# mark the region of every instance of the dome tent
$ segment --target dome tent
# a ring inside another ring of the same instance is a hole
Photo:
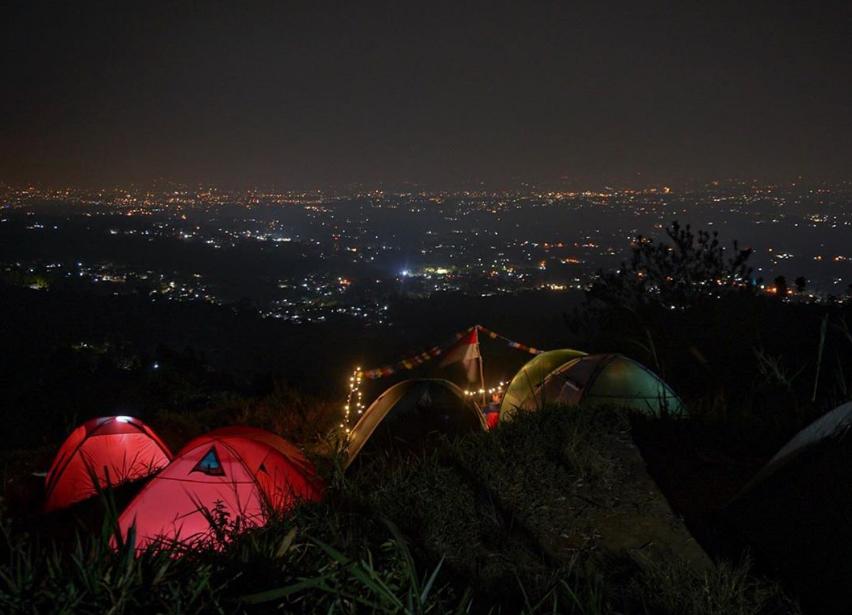
[[[263,525],[273,511],[284,513],[303,500],[319,500],[322,496],[323,486],[310,463],[294,446],[274,434],[250,427],[231,427],[213,431],[194,439],[181,450],[170,465],[146,486],[119,516],[118,525],[122,537],[127,537],[131,527],[135,527],[135,543],[138,550],[158,541],[178,541],[187,546],[200,542],[221,539],[210,517],[224,516],[233,527],[239,529]]]
[[[246,438],[269,446],[285,457],[295,472],[280,476],[270,472],[268,468],[256,474],[262,490],[275,509],[286,509],[293,495],[303,493],[316,493],[319,497],[310,499],[320,499],[325,488],[323,481],[318,475],[314,466],[296,446],[282,437],[263,429],[241,425],[236,425],[217,429],[197,437],[185,446],[178,454],[179,455],[206,442],[213,443],[217,440],[231,438]],[[257,467],[263,467],[262,463]]]
[[[45,485],[46,491],[45,512],[66,507],[95,495],[99,489],[141,479],[150,475],[167,466],[172,458],[171,452],[155,433],[139,419],[126,416],[112,416],[91,419],[73,430],[61,446],[47,474]]]
[[[848,430],[852,427],[852,402],[848,402],[825,414],[800,431],[771,458],[744,490],[745,491],[776,473],[799,456],[816,446],[822,445],[845,438]]]
[[[847,612],[852,596],[852,559],[848,556],[852,545],[852,528],[849,523],[852,511],[852,402],[847,402],[819,418],[792,438],[723,510],[724,520],[735,530],[738,537],[760,563],[768,565],[795,590],[807,612],[824,613]]]
[[[675,392],[655,374],[638,362],[619,354],[599,354],[584,356],[571,360],[549,374],[541,386],[518,407],[527,410],[532,410],[545,403],[572,405],[583,403],[587,405],[611,405],[629,408],[653,416],[681,416],[685,414],[685,408]]]
[[[397,448],[416,448],[423,445],[430,437],[439,434],[454,436],[485,430],[484,418],[476,406],[458,386],[446,380],[438,379],[412,379],[395,384],[382,393],[366,410],[350,433],[347,448],[347,467],[365,449],[372,452]]]
[[[555,369],[569,361],[585,355],[586,353],[571,349],[559,349],[543,352],[537,355],[523,366],[512,379],[507,388],[501,403],[501,414],[512,411],[523,406],[525,400],[534,396],[535,392],[549,374]]]

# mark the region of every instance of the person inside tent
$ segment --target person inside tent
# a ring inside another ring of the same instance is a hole
[[[499,421],[500,413],[500,408],[502,400],[502,392],[499,388],[491,391],[491,400],[484,410],[484,414],[486,419],[487,427],[489,430],[495,427]]]

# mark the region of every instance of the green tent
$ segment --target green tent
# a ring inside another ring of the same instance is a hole
[[[547,376],[560,366],[574,359],[583,356],[587,353],[571,349],[558,349],[544,352],[536,356],[524,365],[513,378],[506,389],[501,405],[500,413],[501,419],[518,408],[526,407],[535,396],[536,392]],[[531,407],[537,407],[534,402]]]
[[[581,403],[585,405],[610,405],[624,407],[655,416],[683,416],[686,411],[681,401],[671,388],[649,369],[634,360],[619,354],[600,354],[581,357],[566,363],[549,374],[537,392],[535,402],[574,405]],[[528,403],[524,408],[531,409]]]
[[[484,418],[476,406],[458,386],[446,380],[438,379],[411,379],[393,385],[380,395],[365,411],[349,435],[347,450],[347,467],[360,454],[380,453],[398,449],[413,449],[422,448],[430,438],[438,434],[456,436],[485,429]]]

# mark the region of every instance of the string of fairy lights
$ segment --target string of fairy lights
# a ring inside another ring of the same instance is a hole
[[[481,388],[479,389],[465,389],[463,394],[467,397],[476,397],[485,394],[489,396],[496,394],[500,395],[502,399],[503,392],[504,394],[505,383],[501,381],[496,386],[486,389]]]
[[[381,378],[395,374],[401,369],[410,370],[444,353],[445,348],[441,346],[435,346],[429,350],[401,361],[396,364],[368,370],[362,370],[360,366],[355,368],[348,379],[348,389],[346,401],[343,407],[343,420],[340,424],[340,428],[348,439],[352,431],[352,420],[353,416],[360,418],[366,409],[363,400],[362,386],[365,378],[371,380]],[[509,347],[535,355],[540,354],[542,350],[515,341],[480,325],[475,325],[456,335],[451,343],[455,343],[467,333],[475,329],[493,339],[501,339],[508,343]],[[501,382],[495,387],[464,390],[464,395],[469,398],[480,396],[498,394],[502,397],[506,383]]]
[[[351,423],[353,413],[360,418],[366,408],[363,402],[363,394],[361,389],[363,381],[363,373],[360,367],[356,367],[350,376],[348,382],[348,391],[346,401],[343,408],[344,412],[344,417],[340,427],[348,438],[352,430]],[[475,398],[486,393],[489,397],[497,393],[502,398],[505,386],[505,382],[500,381],[496,386],[486,389],[482,388],[478,389],[464,389],[464,397]]]
[[[354,410],[358,416],[362,415],[364,410],[363,397],[361,387],[363,379],[363,373],[360,367],[356,367],[349,379],[349,388],[346,401],[344,405],[344,419],[340,426],[348,437],[351,432],[351,421],[352,411]]]

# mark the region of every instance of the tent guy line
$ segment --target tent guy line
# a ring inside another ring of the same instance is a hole
[[[534,347],[518,342],[478,324],[476,324],[455,334],[451,340],[440,345],[436,345],[425,351],[408,357],[391,364],[372,369],[362,370],[363,377],[367,379],[378,379],[390,376],[404,369],[411,370],[443,354],[460,340],[474,331],[487,335],[492,339],[500,339],[506,342],[509,347],[535,355],[544,351]]]

